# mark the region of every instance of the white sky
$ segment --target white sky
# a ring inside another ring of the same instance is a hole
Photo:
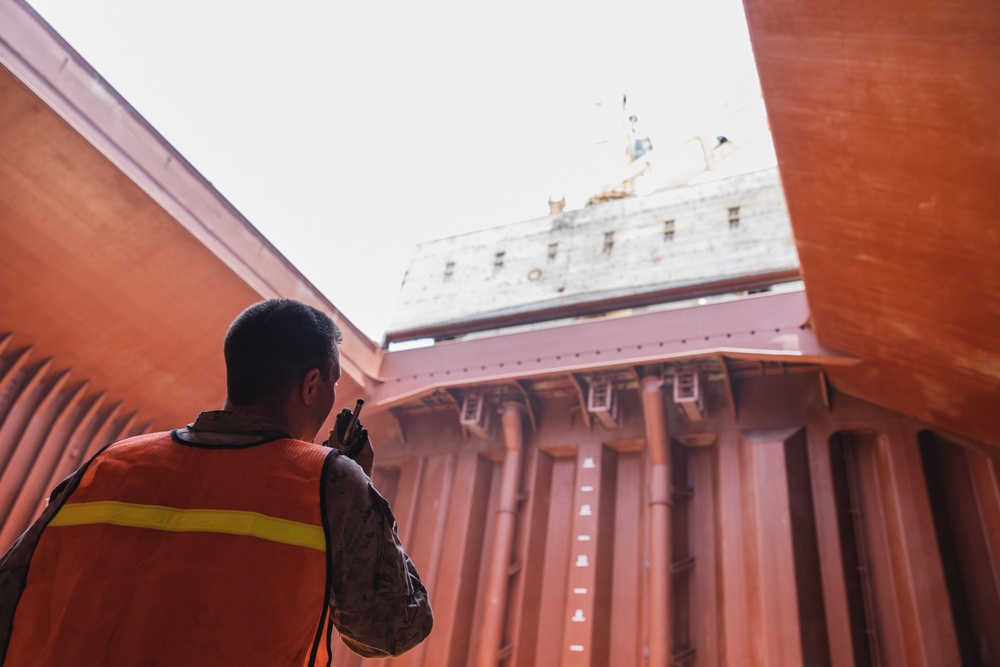
[[[605,179],[594,165],[595,142],[602,138],[595,103],[620,104],[622,93],[656,148],[704,131],[727,103],[760,97],[741,0],[565,2],[474,3],[450,0],[369,2],[220,0],[28,0],[64,38],[361,329],[378,341],[385,331],[415,243],[547,215],[549,195],[566,194],[569,209],[579,207]]]

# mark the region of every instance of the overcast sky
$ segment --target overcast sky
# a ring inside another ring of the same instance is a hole
[[[597,110],[620,106],[623,93],[655,149],[708,130],[728,105],[760,96],[740,0],[480,3],[437,0],[372,2],[220,0],[28,0],[67,41],[361,329],[378,341],[387,327],[406,266],[415,243],[548,215],[547,198],[565,194],[570,208],[580,207],[614,167],[595,164],[595,144],[608,136]]]

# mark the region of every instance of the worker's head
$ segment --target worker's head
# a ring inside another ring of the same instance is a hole
[[[316,426],[308,439],[313,437],[329,413],[335,397],[334,386],[340,376],[338,343],[343,339],[340,330],[328,316],[315,308],[290,299],[272,299],[254,304],[242,312],[229,327],[224,344],[224,353],[227,370],[227,405],[231,408],[256,408],[258,412],[283,416],[290,409],[298,412],[294,416]],[[303,437],[303,433],[293,433],[297,437]]]

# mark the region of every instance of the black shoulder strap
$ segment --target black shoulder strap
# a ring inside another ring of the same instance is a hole
[[[330,475],[330,467],[334,458],[338,453],[337,449],[331,448],[324,461],[320,481],[319,497],[322,523],[324,532],[326,552],[326,578],[324,594],[324,603],[312,646],[308,663],[309,667],[315,667],[319,645],[325,633],[328,659],[326,663],[328,667],[332,664],[332,653],[331,646],[333,627],[333,611],[331,607],[330,595],[332,582],[331,559],[331,545],[329,533],[329,519],[326,492],[326,481]]]

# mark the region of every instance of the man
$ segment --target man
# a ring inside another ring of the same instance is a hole
[[[326,661],[333,626],[351,649],[365,657],[396,656],[421,642],[432,629],[432,611],[419,576],[399,542],[391,510],[370,483],[374,454],[366,431],[357,423],[352,434],[359,445],[354,459],[312,442],[331,411],[340,374],[338,328],[324,313],[296,301],[275,299],[252,305],[235,319],[226,336],[227,397],[222,411],[202,412],[193,424],[173,431],[134,437],[109,445],[54,489],[45,511],[0,560],[0,665],[310,665]]]

